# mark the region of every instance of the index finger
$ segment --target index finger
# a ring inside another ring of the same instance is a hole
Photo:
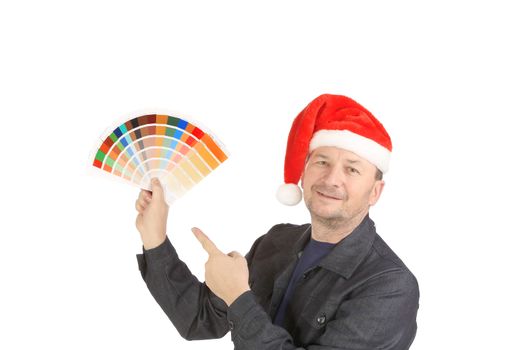
[[[141,189],[141,190],[139,194],[139,199],[145,198],[144,199],[148,198],[151,199],[152,197],[152,192],[144,189]]]
[[[223,254],[209,238],[198,228],[195,227],[191,229],[191,230],[209,255],[218,254]]]

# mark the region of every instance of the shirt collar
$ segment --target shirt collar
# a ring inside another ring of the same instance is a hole
[[[320,261],[319,265],[327,269],[339,274],[348,279],[352,274],[368,253],[376,237],[375,224],[367,214],[360,224],[347,236],[336,245],[329,254],[328,254]],[[311,224],[300,237],[294,246],[293,250],[297,256],[300,256],[311,235]]]

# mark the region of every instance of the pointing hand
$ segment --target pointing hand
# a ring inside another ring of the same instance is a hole
[[[209,256],[208,260],[205,265],[205,282],[208,287],[229,306],[242,294],[250,289],[248,282],[249,272],[246,259],[239,253],[235,251],[225,254],[220,250],[216,246],[199,228],[193,228],[192,231],[201,244]]]

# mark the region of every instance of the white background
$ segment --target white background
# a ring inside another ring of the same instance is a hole
[[[524,307],[523,269],[523,131],[525,78],[524,13],[515,1],[299,1],[244,1],[145,1],[2,1],[0,5],[0,76],[1,164],[0,340],[1,349],[190,349],[233,349],[229,334],[220,340],[185,342],[149,294],[138,270],[135,256],[142,246],[134,224],[137,189],[89,173],[89,154],[104,130],[135,110],[173,110],[194,118],[214,132],[229,149],[232,157],[170,208],[169,236],[196,276],[202,279],[206,256],[189,230],[199,225],[225,251],[247,252],[253,241],[277,222],[305,223],[310,219],[303,204],[291,209],[276,202],[274,192],[281,182],[286,138],[293,118],[313,98],[324,92],[349,95],[376,114],[391,134],[394,150],[383,196],[371,213],[380,234],[418,277],[421,292],[418,334],[411,349],[507,349],[520,347]]]

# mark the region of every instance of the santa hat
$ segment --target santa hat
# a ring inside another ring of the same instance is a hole
[[[324,94],[315,99],[304,108],[294,120],[289,134],[285,158],[284,173],[284,184],[279,187],[277,197],[280,202],[287,205],[296,205],[302,199],[302,192],[298,185],[302,175],[307,155],[316,148],[324,146],[332,146],[351,151],[373,164],[385,174],[388,169],[390,156],[392,149],[391,139],[384,127],[369,111],[355,101],[345,96]]]

